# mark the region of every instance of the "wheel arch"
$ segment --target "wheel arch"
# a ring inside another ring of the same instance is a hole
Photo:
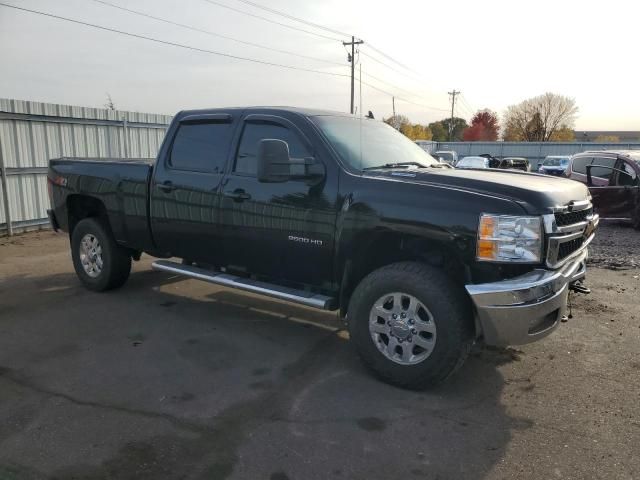
[[[93,217],[101,220],[111,233],[113,232],[110,223],[106,207],[102,200],[92,196],[83,194],[73,194],[68,196],[66,201],[67,209],[69,232],[70,238],[76,226],[82,219]]]
[[[355,254],[345,261],[340,288],[340,316],[346,316],[350,298],[358,284],[370,273],[380,268],[393,263],[405,261],[412,261],[421,262],[446,271],[462,289],[469,272],[458,251],[450,245],[440,240],[427,238],[413,234],[388,230],[379,230],[374,232],[370,232],[360,240],[363,247],[356,250]]]

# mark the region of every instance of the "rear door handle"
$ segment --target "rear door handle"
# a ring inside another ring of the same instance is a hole
[[[161,190],[166,193],[168,193],[176,189],[176,188],[171,181],[166,181],[161,184],[157,184],[157,187]]]
[[[232,191],[228,191],[224,193],[225,196],[232,199],[236,202],[242,202],[242,201],[251,199],[251,195],[247,193],[242,189],[236,189]]]

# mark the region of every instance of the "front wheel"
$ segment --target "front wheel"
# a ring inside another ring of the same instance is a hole
[[[103,291],[120,287],[124,284],[130,274],[131,266],[131,256],[124,248],[118,245],[110,231],[102,222],[94,218],[85,218],[78,223],[74,229],[71,238],[72,259],[77,276],[88,289],[95,291]]]
[[[441,270],[416,262],[401,262],[382,267],[365,277],[352,295],[347,313],[350,336],[360,357],[371,370],[385,381],[405,388],[422,389],[443,381],[451,375],[461,366],[468,355],[474,338],[472,314],[469,302],[461,287],[455,284]]]
[[[640,230],[640,199],[639,197],[636,203],[636,206],[633,213],[632,223],[635,229],[636,229]]]

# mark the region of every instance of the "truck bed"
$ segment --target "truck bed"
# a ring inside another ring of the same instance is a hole
[[[67,231],[69,218],[72,212],[68,212],[68,206],[73,204],[74,196],[88,195],[96,198],[104,205],[113,233],[119,243],[138,250],[148,249],[153,245],[148,223],[149,213],[149,179],[155,159],[140,158],[130,159],[64,157],[50,160],[48,176],[53,198],[53,209],[61,229]]]

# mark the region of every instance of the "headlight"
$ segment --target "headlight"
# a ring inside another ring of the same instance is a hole
[[[477,259],[483,261],[529,263],[540,263],[542,255],[542,218],[538,216],[515,216],[482,214],[480,218],[478,233],[477,252]]]

